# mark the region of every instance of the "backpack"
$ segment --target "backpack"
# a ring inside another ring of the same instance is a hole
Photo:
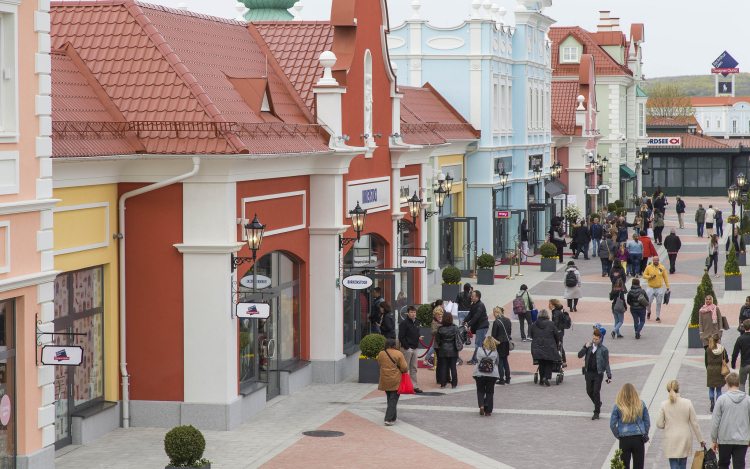
[[[478,371],[482,373],[492,373],[494,369],[495,364],[493,359],[487,355],[487,351],[483,349],[485,356],[480,359],[478,365]]]
[[[563,329],[570,329],[572,326],[572,322],[570,316],[568,312],[562,309],[561,314],[561,324]]]
[[[575,287],[576,287],[578,282],[576,277],[575,270],[568,270],[565,277],[565,286],[570,288]]]
[[[513,312],[518,315],[519,314],[525,314],[526,311],[525,304],[523,299],[523,295],[516,297],[513,301]]]

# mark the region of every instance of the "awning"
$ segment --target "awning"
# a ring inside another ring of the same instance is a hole
[[[636,175],[634,171],[626,165],[622,164],[624,165],[620,165],[620,178],[623,179],[632,179],[636,178]]]
[[[560,181],[556,179],[545,184],[545,191],[550,197],[554,197],[563,193],[567,188],[565,184]]]

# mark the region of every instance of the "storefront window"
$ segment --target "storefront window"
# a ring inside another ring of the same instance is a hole
[[[11,469],[16,467],[16,410],[16,391],[14,325],[14,300],[0,301],[0,352],[0,469]]]
[[[354,350],[355,345],[365,336],[370,333],[370,327],[369,318],[371,305],[370,290],[351,290],[344,287],[343,312],[343,331],[344,349],[347,353]],[[365,271],[384,267],[385,251],[385,244],[375,235],[362,235],[359,241],[355,241],[352,246],[344,257],[344,276],[367,273]]]

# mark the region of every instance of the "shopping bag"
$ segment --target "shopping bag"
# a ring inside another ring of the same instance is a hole
[[[717,459],[716,454],[712,449],[708,449],[703,451],[704,455],[703,460],[703,469],[718,469],[718,463]]]
[[[648,228],[647,233],[647,237],[648,237],[653,240],[654,238],[653,230],[652,228]]]
[[[532,323],[533,323],[537,321],[538,314],[538,310],[537,309],[533,309],[531,312],[532,318]]]
[[[668,305],[670,300],[671,295],[671,291],[669,290],[667,290],[664,295],[663,304]]]
[[[398,390],[398,394],[415,394],[414,389],[412,382],[408,373],[403,373],[400,385]]]
[[[703,469],[704,456],[704,452],[701,450],[699,450],[694,452],[694,457],[692,462],[691,469]]]

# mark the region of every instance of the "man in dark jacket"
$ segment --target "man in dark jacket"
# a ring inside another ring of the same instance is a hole
[[[738,356],[741,358],[739,371],[740,381],[739,390],[745,392],[745,384],[748,374],[750,374],[750,319],[743,321],[742,326],[745,331],[736,341],[731,358],[731,365],[732,369],[737,369],[736,364]]]
[[[677,196],[676,199],[677,200],[676,207],[676,211],[678,215],[679,227],[684,230],[684,216],[686,208],[685,202],[683,201],[681,197]]]
[[[594,218],[589,228],[589,235],[593,243],[593,256],[596,257],[598,256],[598,249],[600,244],[603,237],[603,230],[598,218]]]
[[[527,220],[524,218],[522,221],[520,229],[521,249],[521,262],[527,262],[528,242],[529,230],[527,226]]]
[[[491,336],[500,343],[497,345],[498,357],[498,384],[502,385],[509,384],[511,377],[508,359],[509,345],[502,345],[511,342],[512,324],[510,319],[504,316],[504,309],[496,306],[493,310],[494,322],[492,323]]]
[[[589,244],[591,240],[591,237],[588,229],[585,224],[585,221],[581,221],[580,226],[576,228],[576,231],[574,236],[574,240],[576,243],[576,251],[573,257],[576,259],[578,259],[581,252],[583,252],[585,260],[589,260],[588,253]]]
[[[739,235],[739,229],[734,227],[733,234],[728,237],[725,245],[727,253],[729,252],[731,244],[734,244],[736,253],[738,254],[745,251],[745,244],[743,236]]]
[[[558,349],[560,343],[560,339],[558,329],[551,320],[550,314],[548,310],[544,309],[539,312],[537,321],[530,327],[529,335],[533,338],[531,349],[532,358],[538,362],[539,372],[539,384],[542,385],[550,386],[549,380],[551,377],[553,363],[562,361]]]
[[[606,383],[610,384],[612,377],[609,362],[609,358],[608,349],[601,343],[602,337],[602,331],[594,328],[593,332],[592,341],[584,345],[578,354],[579,359],[585,356],[584,365],[585,372],[586,390],[588,395],[594,404],[595,408],[593,413],[592,420],[598,420],[601,407],[600,391],[605,371],[607,375]]]
[[[468,314],[471,308],[471,293],[473,289],[470,283],[466,282],[463,287],[463,292],[458,293],[455,303],[457,304],[458,318],[459,320],[463,320]]]
[[[471,295],[472,305],[469,314],[467,315],[463,324],[469,327],[474,336],[475,350],[472,359],[466,364],[473,365],[477,364],[476,357],[478,348],[482,347],[484,340],[489,329],[489,322],[485,306],[481,301],[481,292],[475,289]]]
[[[677,236],[674,228],[672,228],[669,235],[664,239],[663,245],[667,251],[670,263],[670,269],[669,274],[675,274],[676,259],[678,252],[681,247],[681,239]]]
[[[626,302],[630,307],[630,311],[634,321],[635,337],[636,339],[640,339],[640,333],[644,326],[646,318],[646,314],[648,303],[648,296],[645,291],[640,287],[640,280],[636,278],[631,281],[631,290],[627,293]]]
[[[653,206],[655,210],[658,209],[664,215],[665,211],[666,200],[663,194],[659,196],[654,200],[653,201]]]
[[[375,287],[372,292],[373,292],[373,299],[372,308],[370,314],[371,329],[371,333],[376,334],[380,334],[380,329],[379,324],[382,319],[381,315],[380,306],[384,301],[384,299],[381,294],[381,287]]]
[[[422,393],[418,386],[417,376],[418,358],[418,353],[419,341],[425,339],[420,334],[419,325],[416,317],[417,311],[415,306],[412,305],[407,308],[407,318],[399,324],[399,331],[398,336],[401,348],[401,351],[408,366],[409,374],[413,384],[415,393]]]
[[[706,212],[701,203],[699,207],[696,211],[694,219],[696,223],[697,227],[697,236],[702,238],[703,236],[705,221],[705,216]]]

